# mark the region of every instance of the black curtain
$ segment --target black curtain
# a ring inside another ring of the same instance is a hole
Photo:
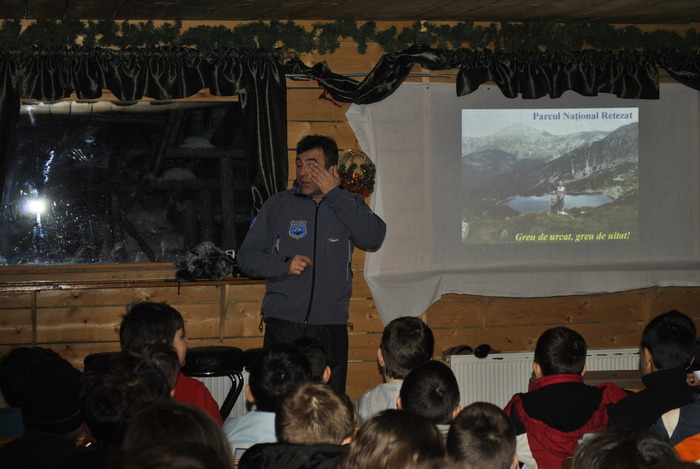
[[[105,88],[122,101],[134,101],[146,97],[162,100],[188,97],[207,87],[213,95],[224,96],[239,95],[249,144],[248,155],[256,155],[252,171],[254,203],[257,209],[271,194],[287,188],[286,89],[283,64],[280,52],[257,49],[231,49],[204,54],[192,49],[167,47],[126,50],[110,50],[77,47],[63,50],[36,50],[30,53],[20,52],[5,52],[0,55],[0,182],[0,195],[8,169],[7,150],[18,115],[21,98],[51,101],[67,97],[74,91],[79,99],[97,99]]]
[[[696,51],[691,53],[686,53],[673,51],[658,54],[658,62],[669,74],[673,78],[677,81],[687,86],[700,90],[700,51]]]
[[[383,56],[362,82],[333,73],[324,62],[308,67],[296,58],[284,64],[287,73],[305,75],[317,81],[336,101],[368,104],[382,100],[394,92],[406,78],[415,64],[430,70],[459,69],[456,81],[456,94],[461,97],[474,91],[484,82],[495,82],[505,96],[512,98],[536,99],[547,95],[554,98],[560,97],[565,91],[571,90],[586,96],[594,96],[600,93],[611,93],[621,98],[659,99],[657,58],[658,54],[634,51],[579,51],[564,53],[534,51],[513,52],[482,50],[477,51],[465,49],[451,50],[434,49],[423,45],[415,45],[404,51]],[[699,70],[696,59],[694,73],[697,81]]]

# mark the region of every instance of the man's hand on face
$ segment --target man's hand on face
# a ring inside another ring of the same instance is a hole
[[[327,169],[316,162],[309,162],[309,174],[313,183],[315,183],[324,195],[334,188],[340,185],[340,177],[337,165],[334,165]]]

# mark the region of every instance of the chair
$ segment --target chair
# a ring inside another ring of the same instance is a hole
[[[90,354],[84,357],[83,364],[85,371],[96,365],[107,360],[112,360],[122,352],[115,351],[117,352],[98,352]]]
[[[206,346],[190,348],[187,352],[185,364],[181,370],[185,375],[193,377],[219,377],[226,376],[230,378],[232,385],[220,408],[221,417],[225,420],[229,415],[243,388],[244,352],[239,348],[228,346]]]

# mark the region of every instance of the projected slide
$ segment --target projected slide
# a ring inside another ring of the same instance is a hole
[[[638,108],[528,109],[462,109],[461,162],[461,224],[462,242],[470,244],[497,243],[559,243],[622,242],[637,239],[639,235]]]

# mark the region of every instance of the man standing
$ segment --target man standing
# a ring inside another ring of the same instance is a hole
[[[296,148],[296,179],[293,189],[274,194],[262,207],[237,254],[238,263],[242,272],[251,277],[266,279],[266,292],[262,305],[265,326],[264,347],[292,341],[304,336],[316,338],[322,345],[331,370],[330,385],[344,393],[347,370],[348,342],[347,319],[352,287],[351,257],[355,246],[369,251],[379,249],[385,237],[386,225],[364,202],[362,197],[341,188],[338,167],[338,147],[332,138],[311,134],[301,139]]]

